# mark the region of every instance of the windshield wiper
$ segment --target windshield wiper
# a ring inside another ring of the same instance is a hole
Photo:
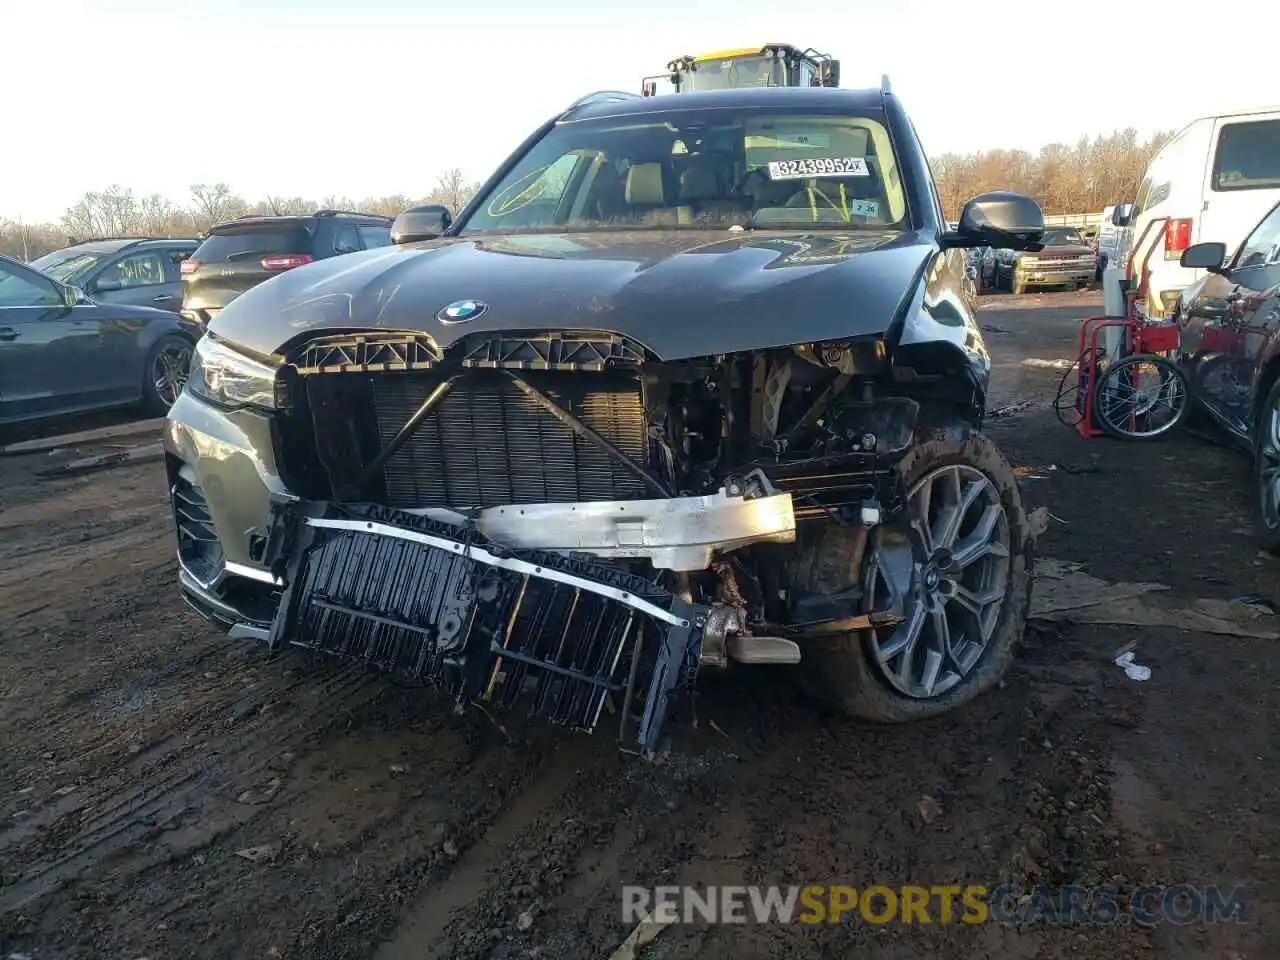
[[[228,261],[257,257],[270,253],[268,250],[244,250],[228,254],[225,259]]]

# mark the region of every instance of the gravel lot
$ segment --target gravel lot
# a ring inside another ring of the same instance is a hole
[[[289,655],[273,657],[211,631],[178,600],[163,479],[154,462],[51,482],[34,476],[48,455],[0,458],[0,957],[59,958],[607,958],[630,930],[620,919],[621,883],[1078,884],[1244,884],[1252,891],[1245,923],[1201,926],[807,925],[674,926],[644,950],[643,957],[915,957],[1058,958],[1174,957],[1256,960],[1277,955],[1280,644],[1272,641],[1133,627],[1034,622],[1003,688],[938,721],[885,730],[820,715],[776,672],[742,669],[703,685],[698,728],[682,734],[669,761],[655,766],[618,756],[608,739],[501,729],[477,711],[455,717],[430,695],[399,689],[354,669]],[[998,367],[991,432],[1023,473],[1026,498],[1054,514],[1039,551],[1109,581],[1158,581],[1182,597],[1276,596],[1278,562],[1259,557],[1248,526],[1248,461],[1191,435],[1148,445],[1082,440],[1057,422],[1049,405],[1059,372],[1022,362],[1071,357],[1077,318],[1101,307],[1096,293],[987,297],[983,320]],[[1137,684],[1110,661],[1128,641],[1154,676]],[[922,797],[938,802],[922,819]]]

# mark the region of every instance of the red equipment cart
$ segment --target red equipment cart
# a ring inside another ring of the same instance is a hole
[[[1148,236],[1163,223],[1163,218],[1151,221],[1133,246],[1125,276],[1124,317],[1098,316],[1085,318],[1080,324],[1077,361],[1061,380],[1056,407],[1061,420],[1073,426],[1082,437],[1091,438],[1106,434],[1127,439],[1151,439],[1169,432],[1181,422],[1189,407],[1185,375],[1170,357],[1178,351],[1180,336],[1177,322],[1150,320],[1145,306],[1150,276],[1148,262],[1155,244]],[[1121,332],[1118,350],[1108,351],[1105,333],[1117,327]],[[1169,414],[1155,421],[1156,411],[1167,408]],[[1136,264],[1140,264],[1137,284],[1133,283]],[[1076,384],[1070,385],[1071,370],[1076,370]],[[1063,399],[1074,392],[1070,402]]]

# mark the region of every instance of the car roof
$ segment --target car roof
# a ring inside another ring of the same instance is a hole
[[[31,263],[23,261],[19,258],[0,253],[0,261],[10,264],[34,274],[41,276],[47,277],[49,276],[37,268]]]
[[[249,214],[234,219],[217,222],[210,226],[209,233],[232,228],[248,228],[259,225],[268,226],[276,225],[301,227],[321,218],[340,218],[352,221],[366,221],[391,223],[393,218],[378,214],[356,211],[322,209],[306,214],[265,215]]]
[[[85,253],[98,254],[111,254],[133,245],[162,246],[193,246],[199,243],[196,238],[134,238],[104,238],[82,241],[68,246],[62,249],[67,250],[74,249]]]
[[[213,233],[224,229],[243,228],[250,228],[256,226],[272,226],[301,227],[307,225],[314,219],[312,215],[247,215],[240,217],[215,223],[210,226],[208,232]]]
[[[1280,112],[1280,103],[1275,104],[1251,106],[1242,106],[1235,109],[1227,108],[1215,113],[1202,115],[1195,118],[1192,123],[1208,120],[1221,119],[1227,119],[1237,117],[1245,117],[1257,114],[1264,114]]]
[[[686,110],[725,108],[769,108],[786,107],[794,109],[841,110],[857,113],[883,110],[885,93],[878,89],[857,90],[821,87],[756,87],[708,91],[664,94],[656,96],[597,100],[570,107],[559,119],[572,121],[608,117],[655,114]]]

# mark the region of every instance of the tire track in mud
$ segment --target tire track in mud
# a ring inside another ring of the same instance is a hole
[[[374,960],[415,960],[447,957],[438,940],[457,912],[485,894],[491,873],[508,865],[509,849],[517,839],[527,834],[581,775],[583,763],[592,762],[595,744],[579,739],[570,739],[558,745],[536,770],[528,785],[517,793],[499,812],[487,829],[475,839],[442,881],[419,893],[417,903],[399,927],[394,937],[378,950]],[[451,950],[454,944],[451,937],[447,944]]]
[[[0,627],[0,640],[11,640],[39,629],[67,625],[76,605],[68,602],[78,589],[87,595],[136,596],[139,579],[155,576],[162,568],[171,565],[173,529],[161,488],[138,477],[117,484],[81,481],[70,489],[56,484],[43,499],[6,507],[0,514],[0,609],[6,612]]]
[[[1031,637],[1028,662],[1015,668],[1004,688],[950,716],[908,727],[871,726],[817,715],[790,685],[712,691],[702,702],[728,740],[703,728],[658,764],[617,757],[608,743],[595,742],[594,760],[563,784],[564,768],[544,787],[535,779],[526,791],[540,799],[508,822],[525,828],[483,841],[484,863],[504,865],[489,874],[483,889],[435,890],[433,930],[445,906],[456,913],[432,942],[419,926],[402,927],[380,960],[417,956],[499,960],[532,956],[608,956],[629,931],[621,919],[621,886],[845,883],[853,886],[968,883],[1030,885],[1104,882],[1107,860],[1118,855],[1113,831],[1103,829],[1109,802],[1105,776],[1107,725],[1093,688],[1101,682],[1095,664],[1064,663],[1056,638]],[[877,928],[847,921],[837,925],[678,926],[666,931],[645,957],[819,957],[887,946],[899,938],[916,950],[1077,951],[1076,932],[952,926]],[[941,803],[941,818],[924,823],[918,805],[925,794]],[[1098,938],[1101,944],[1133,945],[1131,932],[1118,930]]]
[[[99,772],[86,786],[57,800],[0,834],[0,852],[19,866],[16,878],[0,892],[0,916],[25,908],[81,876],[100,869],[145,839],[154,854],[129,869],[114,871],[121,880],[154,862],[192,851],[257,814],[252,805],[218,803],[217,797],[234,798],[257,780],[271,759],[324,732],[385,690],[382,683],[356,666],[351,666],[318,678],[310,671],[288,683],[267,684],[259,695],[263,708],[304,690],[299,711],[274,710],[247,721],[237,732],[251,748],[225,755],[205,747],[236,722],[225,715],[238,691],[237,676],[218,686],[191,715],[156,718],[179,726],[181,734],[160,737],[144,749],[126,752],[126,762]],[[29,859],[23,855],[47,833],[57,837],[56,852]],[[185,818],[209,822],[207,829],[182,829]],[[233,811],[230,816],[209,817],[212,805]],[[172,840],[180,832],[181,843]]]
[[[565,785],[566,765],[554,764],[547,784],[538,777],[525,791],[539,798],[505,825],[496,842],[488,840],[486,860],[502,864],[464,906],[456,893],[448,896],[455,914],[432,943],[412,926],[402,928],[380,957],[389,960],[412,956],[456,958],[607,955],[628,932],[621,925],[621,884],[655,882],[698,853],[706,836],[714,835],[716,848],[708,855],[723,865],[739,861],[756,842],[747,820],[734,814],[743,797],[777,775],[811,739],[812,731],[803,721],[786,726],[778,712],[797,695],[787,689],[756,699],[719,701],[698,731],[683,731],[681,749],[651,762],[619,754],[607,735],[581,739],[571,755],[583,758]],[[726,741],[705,722],[711,718],[723,730],[740,732],[754,756],[744,757],[726,748]]]

